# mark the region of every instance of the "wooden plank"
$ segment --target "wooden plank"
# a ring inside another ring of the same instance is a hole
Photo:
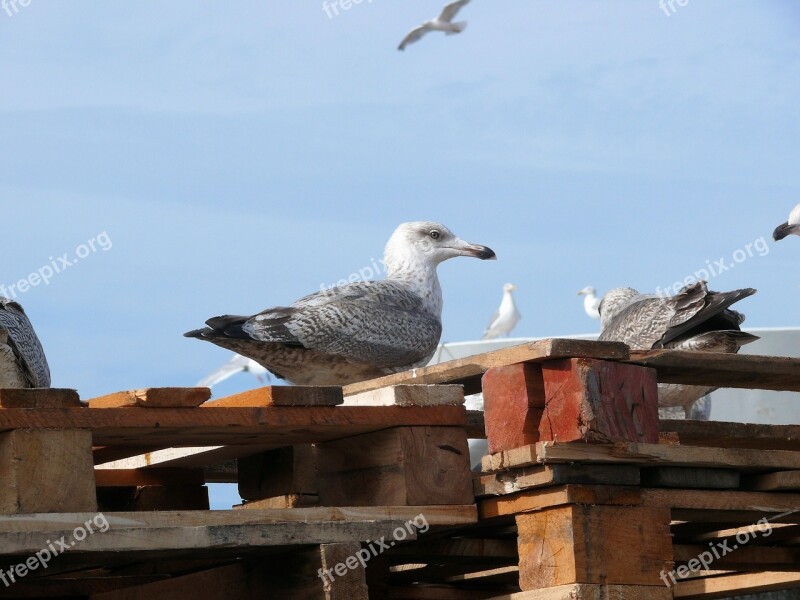
[[[386,556],[387,560],[392,564],[402,564],[411,561],[418,563],[425,563],[434,562],[438,564],[446,563],[469,564],[518,564],[518,553],[516,541],[512,539],[492,539],[457,537],[459,538],[419,540],[414,544],[401,546],[392,549]]]
[[[747,489],[755,491],[800,491],[800,470],[794,471],[781,471],[750,476],[745,478],[743,486]]]
[[[542,364],[545,400],[544,411],[539,428],[539,441],[551,440],[563,442],[580,441],[593,443],[618,441],[648,443],[658,443],[659,428],[658,417],[658,393],[655,370],[601,360],[571,358],[558,361],[549,361]]]
[[[161,511],[149,513],[127,512],[117,512],[103,513],[111,529],[137,528],[148,529],[176,529],[208,526],[217,527],[248,525],[294,523],[319,523],[340,522],[347,523],[370,522],[409,522],[423,514],[430,526],[474,525],[477,521],[477,511],[475,505],[437,506],[325,507],[276,510],[257,509],[249,510],[177,511]],[[24,532],[39,535],[43,532],[62,528],[71,530],[98,516],[93,512],[77,513],[41,513],[25,515],[0,515],[0,537],[12,532]]]
[[[362,550],[361,544],[357,542],[347,544],[327,544],[319,546],[320,562],[314,560],[311,566],[312,572],[321,561],[321,581],[317,582],[323,593],[319,596],[321,600],[369,600],[369,591],[367,587],[365,575],[366,561],[358,563],[358,557],[364,558],[364,551],[368,560],[373,557],[369,550]],[[291,599],[291,595],[286,595],[287,599]]]
[[[67,577],[63,576],[55,577],[28,579],[18,579],[8,587],[0,587],[0,598],[64,598],[83,597],[124,588],[132,587],[167,579],[170,577],[164,574],[120,576],[113,575],[81,576]]]
[[[134,407],[161,408],[193,408],[198,406],[209,399],[211,395],[210,389],[202,387],[190,388],[164,387],[160,388],[147,388],[138,390],[124,391],[114,393],[89,400],[88,404],[90,408],[111,408]]]
[[[660,487],[706,489],[738,489],[740,484],[740,474],[737,470],[725,469],[695,468],[682,467],[657,467],[642,469],[641,475],[642,479],[642,485],[650,487]]]
[[[700,490],[656,489],[642,488],[641,493],[641,501],[643,505],[681,509],[696,509],[714,511],[761,511],[760,519],[772,513],[785,513],[790,510],[800,514],[800,494],[713,490],[714,491]]]
[[[728,448],[706,448],[677,445],[622,443],[600,445],[596,444],[540,442],[536,444],[483,457],[483,470],[487,473],[511,468],[541,464],[582,462],[583,463],[697,467],[750,470],[763,470],[780,469],[793,470],[800,469],[800,453],[778,450],[767,450]]]
[[[800,451],[800,425],[768,425],[710,421],[684,420],[661,420],[660,425],[661,434],[667,434],[672,442],[692,446],[700,446],[724,448],[744,448]]]
[[[209,401],[201,406],[204,408],[243,407],[292,406],[335,406],[343,403],[342,387],[326,386],[265,386],[233,395]]]
[[[672,569],[672,542],[669,529],[670,513],[668,509],[639,507],[601,506],[578,506],[574,505],[547,509],[529,514],[516,515],[516,520],[519,532],[520,586],[525,591],[577,583],[636,585],[657,585],[661,583],[659,572]],[[636,560],[620,560],[620,549],[635,548]]]
[[[297,494],[305,495],[318,493],[316,447],[306,444],[275,449],[238,460],[238,491],[243,500],[256,500],[284,495]]]
[[[409,532],[404,521],[346,522],[304,522],[258,523],[223,525],[205,523],[188,526],[179,525],[156,527],[146,523],[151,512],[125,513],[135,515],[126,525],[115,523],[104,532],[97,532],[76,543],[72,551],[81,553],[116,552],[136,553],[162,551],[172,553],[180,551],[205,551],[235,548],[238,553],[244,550],[278,546],[282,547],[371,540],[384,538],[392,539],[392,533],[399,528],[406,530],[406,539],[413,540],[417,536],[415,531]],[[44,531],[7,531],[2,533],[2,547],[5,554],[32,555],[41,549],[43,539],[72,539],[74,529],[67,529],[62,526]],[[252,515],[259,511],[228,511],[236,515]],[[187,513],[207,514],[207,511],[187,511]]]
[[[399,385],[382,388],[348,396],[344,401],[344,406],[460,406],[464,404],[463,386],[443,384],[431,385],[418,384],[416,385]]]
[[[482,381],[484,400],[485,424],[490,454],[540,441],[539,429],[545,403],[544,387],[541,365],[520,363],[512,365],[491,368],[484,375]]]
[[[77,408],[81,406],[80,398],[76,390],[70,389],[46,388],[34,388],[30,389],[0,389],[0,408],[23,408],[34,409],[49,408],[53,409],[70,407]]]
[[[624,344],[613,342],[602,342],[568,339],[546,339],[429,366],[350,385],[344,387],[344,395],[348,396],[393,385],[412,384],[428,384],[449,383],[462,384],[466,395],[480,392],[480,379],[484,372],[491,368],[510,365],[522,362],[539,362],[550,359],[567,358],[593,358],[615,360],[626,360],[629,355],[628,348]]]
[[[94,446],[154,445],[163,447],[182,446],[245,445],[278,447],[292,444],[321,442],[397,426],[463,426],[467,423],[464,407],[445,406],[433,407],[361,407],[325,406],[303,407],[272,406],[253,408],[223,408],[212,410],[195,410],[164,408],[156,410],[143,410],[137,407],[90,410],[76,408],[31,410],[25,409],[6,409],[0,411],[0,431],[11,429],[92,429]]]
[[[251,445],[206,446],[173,448],[156,448],[139,455],[135,450],[141,447],[135,447],[130,456],[101,462],[103,456],[110,456],[106,453],[100,456],[95,452],[95,463],[97,469],[121,469],[126,470],[135,469],[170,468],[211,468],[229,461],[275,448],[275,444],[267,446]],[[222,482],[237,482],[236,477]],[[122,449],[128,448],[120,446],[111,448]],[[210,478],[206,481],[212,482]]]
[[[0,488],[0,514],[48,512],[93,511],[97,506],[91,454],[91,433],[87,431],[71,430],[37,431],[18,430],[0,433],[0,473],[2,477]],[[91,412],[85,409],[66,409],[81,412]],[[6,409],[12,411],[32,411],[28,409]]]
[[[256,500],[248,501],[242,504],[234,505],[232,509],[281,509],[304,508],[318,506],[319,502],[318,495],[314,494],[289,494]]]
[[[467,421],[466,430],[469,439],[485,439],[487,438],[485,426],[484,412],[479,410],[467,410]]]
[[[728,598],[732,595],[749,594],[800,588],[800,571],[792,571],[788,572],[768,572],[735,574],[709,578],[703,578],[678,582],[674,589],[674,598],[686,600],[708,600],[722,598]]]
[[[503,496],[482,498],[478,503],[479,516],[481,520],[502,517],[514,516],[523,513],[567,505],[605,505],[634,506],[643,504],[641,497],[642,491],[636,487],[608,486],[607,485],[589,486],[568,484],[570,485],[550,487],[526,491],[522,493]]]
[[[529,489],[568,484],[595,484],[625,486],[638,486],[640,482],[640,471],[638,467],[626,465],[548,465],[536,467],[526,467],[483,476],[474,480],[473,486],[476,497],[511,494]]]
[[[205,485],[203,471],[199,469],[154,468],[149,470],[139,469],[97,469],[94,472],[97,487],[122,487],[152,485]]]
[[[654,368],[658,371],[658,382],[663,383],[675,383],[717,387],[727,387],[784,391],[800,391],[800,359],[768,356],[725,354],[668,350],[657,350],[643,353],[631,353],[629,363]]]
[[[672,600],[673,596],[670,590],[664,586],[601,585],[580,583],[497,596],[493,596],[487,600]]]
[[[677,544],[673,546],[674,558],[677,565],[692,563],[690,569],[695,568],[700,572],[702,563],[698,564],[697,557],[703,555],[704,559],[712,564],[715,569],[735,571],[794,571],[800,563],[800,549],[788,547],[767,547],[755,544],[755,540],[764,535],[756,529],[752,534],[742,535],[741,540],[753,540],[753,545],[744,545],[735,540],[730,540],[728,544],[717,543],[716,548],[721,556],[717,559],[712,553],[710,544],[698,545]],[[727,549],[731,550],[725,553]]]
[[[470,471],[469,454],[466,435],[463,429],[452,427],[403,427],[360,436],[351,437],[317,446],[318,485],[320,503],[327,506],[468,504],[474,502]]]

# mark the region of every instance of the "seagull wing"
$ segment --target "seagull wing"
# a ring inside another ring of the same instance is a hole
[[[402,51],[406,48],[405,47],[420,40],[423,36],[431,30],[427,24],[423,24],[410,31],[405,37],[397,48]]]
[[[446,5],[443,9],[437,20],[444,22],[450,22],[458,13],[462,7],[469,3],[470,0],[459,0]]]
[[[8,299],[0,297],[0,328],[6,330],[8,338],[7,343],[13,350],[20,368],[31,387],[44,388],[50,387],[51,382],[49,366],[42,346],[30,322],[21,305]]]
[[[207,323],[214,331],[227,337],[285,344],[291,347],[304,348],[382,367],[414,364],[429,359],[435,351],[441,335],[441,323],[439,319],[423,310],[422,298],[410,291],[398,282],[384,280],[375,282],[358,282],[306,296],[288,307],[271,308],[251,317],[226,316],[210,319]]]
[[[239,355],[234,355],[230,360],[221,367],[204,378],[197,383],[197,387],[211,387],[243,371],[247,370],[247,363],[248,359]]]
[[[492,330],[494,326],[500,315],[499,309],[492,317],[487,325],[482,339],[487,339],[493,332]]]

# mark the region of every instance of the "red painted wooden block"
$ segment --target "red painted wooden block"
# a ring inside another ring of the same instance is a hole
[[[539,441],[582,441],[598,443],[616,441],[658,443],[659,433],[657,400],[658,396],[656,373],[654,369],[606,361],[587,359],[567,359],[543,363],[541,368],[545,399],[544,413],[539,426]]]
[[[482,382],[484,401],[485,425],[490,454],[530,444],[539,441],[539,425],[544,405],[544,393],[541,368],[535,364],[518,363],[514,365],[492,368],[484,374]]]

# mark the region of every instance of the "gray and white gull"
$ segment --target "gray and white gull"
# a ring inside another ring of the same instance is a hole
[[[595,319],[600,319],[599,307],[601,300],[596,294],[596,289],[592,286],[587,286],[578,292],[578,296],[584,296],[584,310],[589,317]]]
[[[800,235],[800,204],[798,204],[792,210],[787,221],[776,228],[773,233],[773,238],[775,241],[779,241],[790,235]]]
[[[522,317],[518,310],[514,301],[513,293],[518,287],[513,284],[508,283],[503,286],[503,296],[499,307],[497,311],[492,317],[482,337],[483,340],[493,339],[504,335],[508,336]]]
[[[731,309],[731,305],[755,293],[755,289],[747,288],[723,293],[709,291],[706,282],[700,281],[683,288],[676,296],[666,297],[640,294],[632,288],[618,288],[609,292],[601,303],[600,311],[604,326],[598,340],[624,342],[635,352],[663,348],[699,352],[737,353],[742,346],[759,338],[741,330],[740,326],[744,320],[744,315]],[[716,388],[674,384],[659,384],[659,407],[682,407],[688,419],[696,401]]]
[[[466,5],[471,0],[459,0],[446,5],[438,17],[423,23],[409,32],[399,45],[398,50],[403,51],[408,45],[418,41],[426,34],[432,31],[442,31],[447,35],[451,35],[461,33],[466,27],[466,21],[458,22],[451,22],[455,17],[462,7]]]
[[[278,377],[299,385],[343,385],[426,365],[435,352],[442,333],[442,293],[436,269],[441,262],[457,256],[496,259],[495,253],[488,247],[464,242],[439,222],[409,222],[399,226],[388,241],[384,256],[387,273],[385,280],[357,282],[308,295],[285,307],[272,307],[251,316],[220,316],[207,320],[208,327],[188,332],[184,336],[205,340],[254,360]]]
[[[49,388],[51,384],[50,369],[43,348],[25,312],[20,304],[4,297],[0,297],[0,388]]]
[[[250,373],[257,378],[259,382],[263,384],[268,377],[266,369],[258,363],[251,359],[234,353],[231,359],[219,368],[202,379],[197,383],[197,387],[212,387],[222,382],[239,373],[245,372]]]

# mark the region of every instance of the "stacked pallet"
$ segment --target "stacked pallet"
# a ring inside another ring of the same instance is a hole
[[[800,427],[657,420],[657,382],[800,391],[800,361],[752,356],[700,356],[668,351],[633,356],[620,344],[562,340],[545,340],[340,388],[269,387],[211,402],[207,388],[161,388],[119,393],[82,403],[75,392],[62,390],[0,390],[0,584],[0,598],[88,598],[95,600],[266,598],[286,599],[507,600],[722,598],[742,592],[800,588]],[[244,503],[231,510],[209,511],[206,482],[236,483]],[[488,437],[490,451],[478,475],[469,471],[467,437]],[[486,417],[465,412],[463,393],[483,392]]]
[[[493,367],[482,377],[490,455],[484,458],[482,472],[473,483],[479,511],[479,525],[416,542],[413,546],[388,553],[383,583],[388,598],[446,600],[460,598],[506,600],[722,598],[767,590],[800,589],[800,427],[687,421],[657,421],[657,382],[798,390],[800,361],[760,357],[696,357],[669,351],[625,358],[548,360]]]

